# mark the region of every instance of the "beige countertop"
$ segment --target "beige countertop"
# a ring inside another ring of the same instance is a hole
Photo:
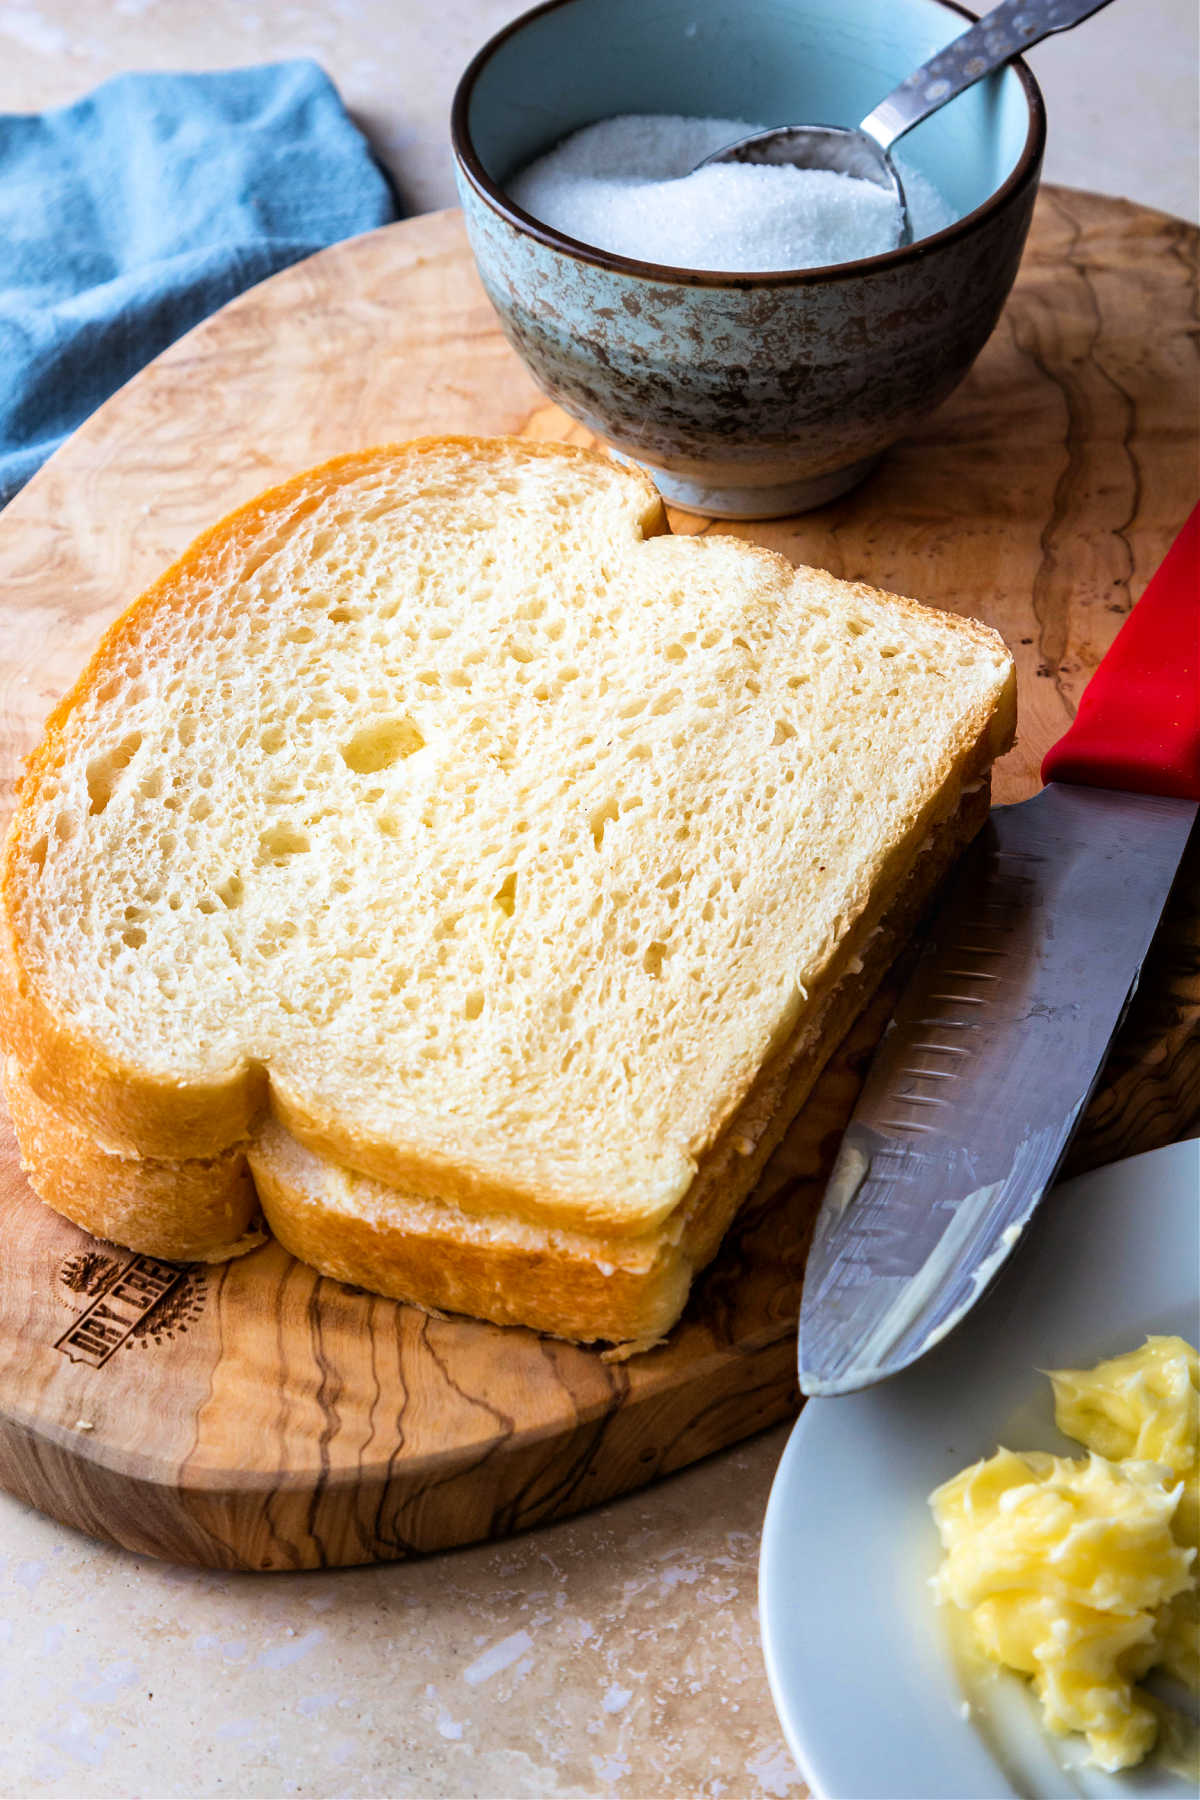
[[[805,1787],[782,1741],[762,1670],[756,1606],[757,1551],[764,1507],[787,1432],[780,1428],[642,1493],[546,1531],[413,1564],[308,1575],[248,1577],[172,1569],[87,1541],[0,1495],[0,1795],[613,1796],[620,1800],[699,1795],[741,1800],[804,1795]],[[455,202],[445,124],[454,81],[474,49],[523,7],[506,0],[115,0],[0,0],[0,110],[23,110],[69,101],[109,74],[135,67],[211,68],[307,53],[328,68],[415,212]],[[1119,0],[1078,32],[1042,46],[1030,58],[1047,94],[1051,128],[1046,177],[1136,199],[1192,218],[1197,217],[1196,16],[1192,0]]]
[[[642,1493],[554,1527],[416,1563],[323,1573],[251,1576],[172,1568],[93,1543],[0,1496],[0,1793],[10,1796],[529,1796],[789,1796],[805,1791],[781,1738],[762,1672],[754,1597],[759,1533],[772,1474],[787,1434],[782,1428]]]

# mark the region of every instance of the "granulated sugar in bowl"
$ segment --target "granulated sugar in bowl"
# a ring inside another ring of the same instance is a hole
[[[825,504],[851,488],[960,383],[993,328],[1015,275],[1035,199],[1046,132],[1037,84],[1019,61],[961,94],[905,137],[903,175],[920,240],[899,247],[887,197],[837,176],[833,189],[796,170],[729,165],[691,174],[702,157],[761,125],[808,119],[853,127],[900,80],[963,30],[963,11],[949,0],[738,0],[737,6],[680,0],[547,0],[500,31],[471,62],[457,89],[450,123],[465,223],[481,279],[507,336],[539,385],[588,430],[646,468],[671,503],[725,518],[773,517]]]
[[[598,122],[577,131],[518,173],[508,185],[508,196],[533,218],[583,243],[639,261],[689,269],[737,272],[801,269],[852,262],[897,248],[900,231],[899,209],[891,192],[869,181],[827,171],[733,163],[696,168],[705,156],[764,127],[741,120],[630,114]],[[953,210],[920,171],[900,165],[915,238],[929,236],[953,223]]]

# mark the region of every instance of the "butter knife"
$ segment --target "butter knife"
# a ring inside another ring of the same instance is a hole
[[[1197,815],[1200,798],[1200,512],[1197,507],[1088,685],[1073,724],[1042,764],[1043,791],[1021,804],[993,809],[988,825],[965,853],[933,918],[927,941],[873,1061],[824,1195],[805,1274],[799,1329],[799,1386],[809,1396],[861,1390],[910,1365],[960,1323],[1008,1259],[1060,1165],[1132,996]]]

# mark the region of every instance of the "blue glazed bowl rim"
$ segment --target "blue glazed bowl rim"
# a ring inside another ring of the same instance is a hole
[[[486,205],[523,234],[560,253],[616,273],[665,284],[733,289],[814,285],[917,264],[942,247],[966,236],[988,215],[1000,210],[1023,189],[1037,182],[1045,147],[1047,126],[1044,99],[1031,70],[1020,57],[1008,64],[1020,78],[1029,110],[1029,125],[1024,145],[1009,177],[979,206],[942,230],[911,244],[869,258],[797,270],[738,272],[689,269],[637,260],[595,247],[546,225],[515,204],[486,171],[473,146],[468,123],[470,100],[481,72],[501,46],[538,16],[578,3],[574,0],[543,0],[496,32],[471,59],[458,84],[452,103],[450,125],[452,148],[464,176]],[[936,4],[974,24],[979,16],[954,0],[935,0]]]

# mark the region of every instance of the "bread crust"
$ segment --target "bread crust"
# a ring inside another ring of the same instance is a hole
[[[12,1057],[4,1066],[3,1085],[21,1153],[22,1165],[35,1191],[53,1209],[96,1236],[143,1254],[181,1262],[218,1262],[242,1255],[264,1243],[258,1198],[242,1144],[212,1159],[183,1161],[128,1158],[104,1147],[39,1098]]]

